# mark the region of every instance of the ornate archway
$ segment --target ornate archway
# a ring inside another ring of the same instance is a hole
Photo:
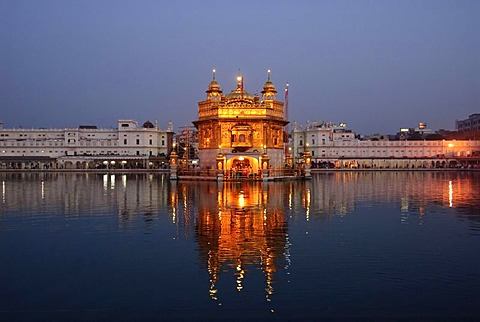
[[[244,156],[240,155],[241,156],[235,156],[228,159],[226,163],[226,170],[229,176],[233,178],[247,178],[252,177],[258,174],[259,170],[259,162],[256,158],[248,156]]]

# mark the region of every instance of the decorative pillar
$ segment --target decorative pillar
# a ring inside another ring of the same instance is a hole
[[[311,155],[310,151],[306,150],[303,157],[304,157],[305,171],[305,179],[311,179]]]
[[[261,167],[262,171],[262,175],[263,181],[268,181],[269,173],[269,157],[267,153],[265,151],[260,158]]]
[[[224,171],[225,161],[225,157],[220,151],[217,155],[216,159],[217,171],[217,180],[218,182],[222,182],[224,179]]]
[[[170,155],[170,180],[176,180],[178,179],[177,174],[178,160],[178,156],[174,150],[173,149]]]

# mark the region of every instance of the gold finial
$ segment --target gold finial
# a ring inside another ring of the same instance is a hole
[[[243,77],[240,75],[238,75],[236,79],[237,79],[237,84],[238,88],[243,88]]]
[[[215,80],[216,76],[216,69],[214,69],[212,70],[213,74],[213,80]]]
[[[268,80],[270,80],[271,72],[271,70],[269,69],[267,70],[268,76]]]

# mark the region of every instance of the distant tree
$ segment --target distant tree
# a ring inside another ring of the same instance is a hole
[[[408,140],[422,140],[424,139],[422,134],[421,134],[417,132],[414,132],[416,133],[412,133],[409,137]]]
[[[442,140],[446,138],[442,135],[438,134],[430,134],[425,137],[425,140]]]

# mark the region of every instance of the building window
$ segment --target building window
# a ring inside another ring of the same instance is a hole
[[[165,145],[165,141],[163,139],[162,141],[162,146],[164,146]]]
[[[136,139],[136,144],[139,145],[140,143],[140,139]]]
[[[124,139],[124,145],[127,145],[127,139]]]
[[[152,139],[149,139],[149,144],[152,145],[153,143]]]

